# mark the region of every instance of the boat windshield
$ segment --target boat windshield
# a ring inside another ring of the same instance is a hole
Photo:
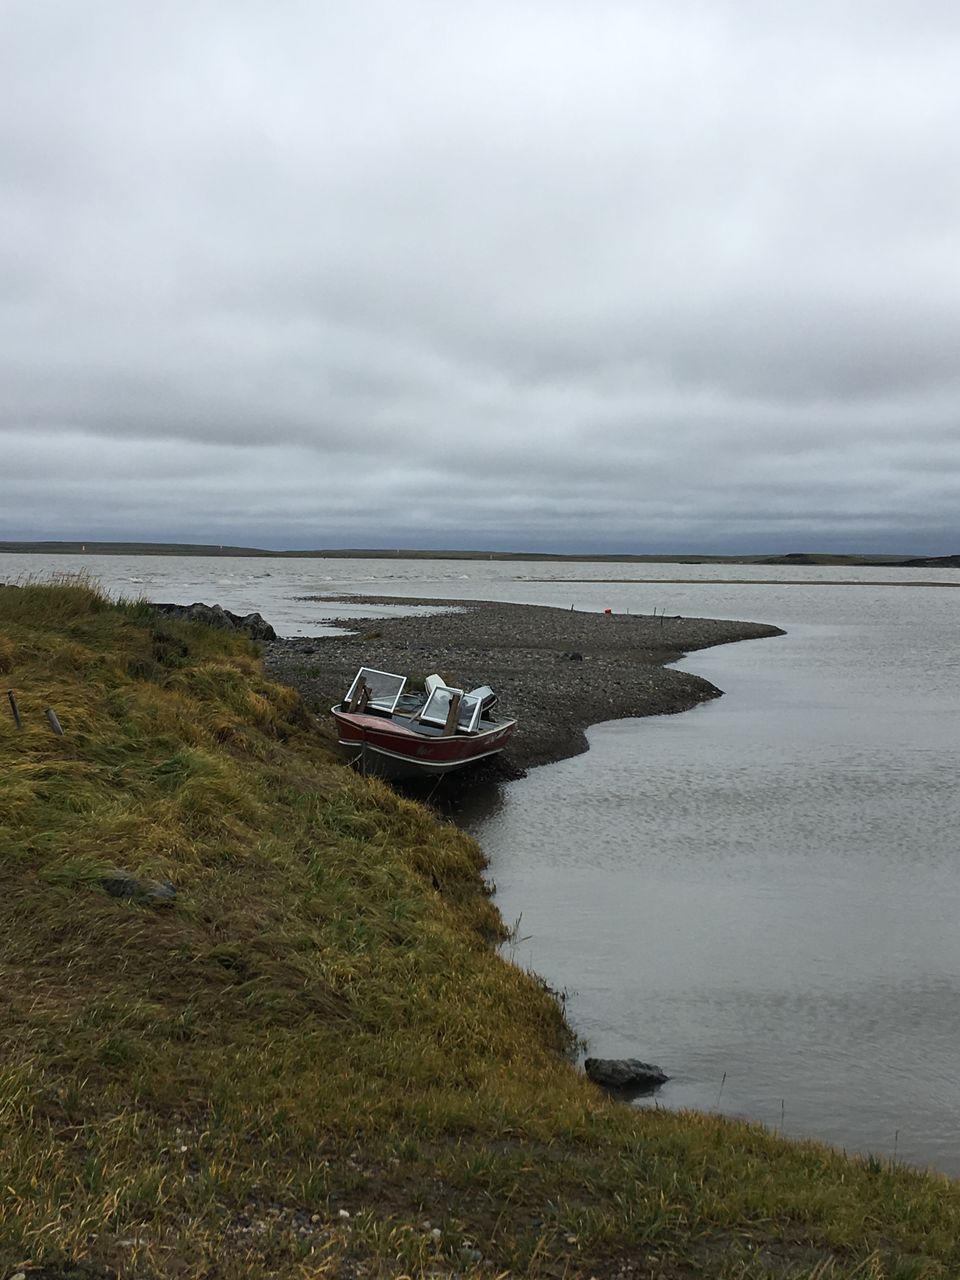
[[[466,694],[461,690],[446,686],[440,686],[433,689],[428,698],[419,717],[422,723],[445,726],[451,700],[456,693],[461,695],[457,726],[461,731],[470,732],[475,731],[479,722],[482,707],[480,699]]]
[[[361,681],[365,683],[369,691],[368,707],[393,713],[406,683],[406,677],[361,666],[343,701],[349,704],[360,691]]]

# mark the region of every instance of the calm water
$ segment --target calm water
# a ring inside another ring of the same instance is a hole
[[[956,780],[960,766],[960,589],[907,583],[960,583],[958,571],[375,561],[292,561],[0,556],[0,580],[83,566],[117,593],[186,602],[203,599],[242,612],[257,609],[286,634],[316,634],[345,607],[297,599],[316,592],[370,592],[413,597],[482,598],[750,619],[783,625],[786,637],[715,648],[683,662],[727,691],[725,698],[682,715],[597,725],[587,755],[532,771],[527,778],[478,799],[464,818],[488,850],[504,918],[520,922],[514,958],[567,992],[570,1018],[596,1056],[635,1056],[659,1062],[672,1076],[654,1105],[715,1109],[859,1151],[874,1151],[960,1175],[960,850]]]

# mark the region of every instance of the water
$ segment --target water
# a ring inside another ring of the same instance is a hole
[[[957,1060],[960,1049],[960,883],[954,786],[960,754],[948,704],[913,693],[892,699],[876,665],[846,683],[825,678],[824,648],[853,640],[809,627],[782,641],[725,647],[686,664],[727,690],[725,699],[677,717],[609,724],[592,730],[589,756],[542,768],[509,789],[476,829],[493,856],[501,910],[521,923],[516,958],[568,991],[571,1020],[599,1056],[632,1056],[659,1061],[674,1078],[659,1095],[658,1105],[715,1108],[860,1151],[872,1150],[959,1173]]]
[[[592,729],[588,754],[532,771],[527,778],[478,798],[464,819],[489,851],[503,917],[520,921],[514,957],[568,993],[568,1016],[597,1056],[635,1056],[659,1062],[672,1076],[654,1105],[720,1110],[857,1151],[872,1151],[960,1175],[960,848],[956,781],[960,759],[960,669],[956,640],[960,591],[920,582],[960,583],[958,571],[420,561],[280,561],[184,558],[76,557],[114,592],[185,602],[200,598],[243,613],[255,608],[287,634],[318,634],[349,606],[298,599],[314,593],[363,592],[421,598],[482,598],[750,619],[783,625],[788,635],[693,654],[682,664],[724,688],[726,697],[678,716],[616,722]],[[0,580],[70,566],[72,558],[0,557]]]

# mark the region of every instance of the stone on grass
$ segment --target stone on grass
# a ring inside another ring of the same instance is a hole
[[[150,906],[164,906],[172,904],[177,896],[177,890],[171,881],[158,882],[150,880],[139,880],[128,873],[119,872],[111,876],[100,878],[100,884],[110,896],[118,898],[131,898]]]
[[[586,1074],[591,1081],[603,1087],[616,1090],[640,1092],[653,1090],[669,1079],[659,1066],[634,1059],[607,1059],[587,1058],[584,1064]]]

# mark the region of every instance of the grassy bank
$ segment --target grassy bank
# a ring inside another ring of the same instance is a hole
[[[289,689],[265,681],[250,642],[108,602],[85,586],[0,588],[0,687],[16,691],[24,729],[0,707],[0,1269],[3,1275],[219,1276],[419,1275],[936,1277],[960,1273],[960,1187],[946,1180],[842,1156],[714,1117],[634,1111],[603,1099],[568,1063],[569,1031],[541,983],[500,961],[491,945],[503,929],[482,882],[482,853],[468,837],[377,783],[365,783],[330,758]],[[54,736],[44,715],[54,707],[66,734]]]

